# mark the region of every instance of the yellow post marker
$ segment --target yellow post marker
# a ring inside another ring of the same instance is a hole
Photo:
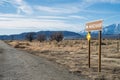
[[[91,38],[90,32],[88,32],[87,37],[88,42]]]
[[[88,48],[89,48],[88,51],[88,66],[90,69],[90,42],[91,36],[89,31],[87,35],[88,45],[89,43]]]

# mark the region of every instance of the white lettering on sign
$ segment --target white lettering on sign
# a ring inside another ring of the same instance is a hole
[[[102,22],[104,21],[100,20],[98,21],[97,21],[86,23],[86,29],[87,31],[98,30],[102,30]]]

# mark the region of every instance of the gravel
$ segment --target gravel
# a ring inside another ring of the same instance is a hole
[[[61,67],[56,64],[49,61],[43,58],[38,57],[38,56],[33,55],[23,51],[17,50],[4,43],[3,41],[0,41],[0,48],[1,48],[5,51],[1,52],[3,54],[0,54],[0,80],[86,80],[88,79],[81,77],[83,76],[77,76],[68,72],[65,68]]]

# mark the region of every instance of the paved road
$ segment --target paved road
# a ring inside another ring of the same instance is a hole
[[[17,50],[11,47],[4,43],[5,42],[0,41],[0,80],[87,80],[82,78],[81,78],[70,73],[66,70],[62,68],[56,64],[46,60],[46,59],[41,58],[37,56],[35,56],[26,52]]]

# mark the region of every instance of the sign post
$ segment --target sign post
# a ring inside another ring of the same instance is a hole
[[[98,62],[98,72],[101,72],[101,31],[99,31],[99,46],[98,59],[99,59]]]
[[[90,42],[91,36],[89,31],[87,35],[88,45],[88,49],[89,47],[88,52],[88,64],[89,66],[88,67],[90,68]]]
[[[99,44],[98,57],[98,72],[101,72],[101,38],[102,26],[102,22],[104,21],[101,20],[97,20],[99,21],[95,21],[87,23],[86,24],[86,31],[88,31],[87,37],[88,41],[89,46],[88,44],[89,47],[88,52],[88,63],[90,69],[90,42],[91,36],[90,35],[90,31],[97,30],[99,31]],[[90,37],[90,38],[89,39],[89,37]]]

